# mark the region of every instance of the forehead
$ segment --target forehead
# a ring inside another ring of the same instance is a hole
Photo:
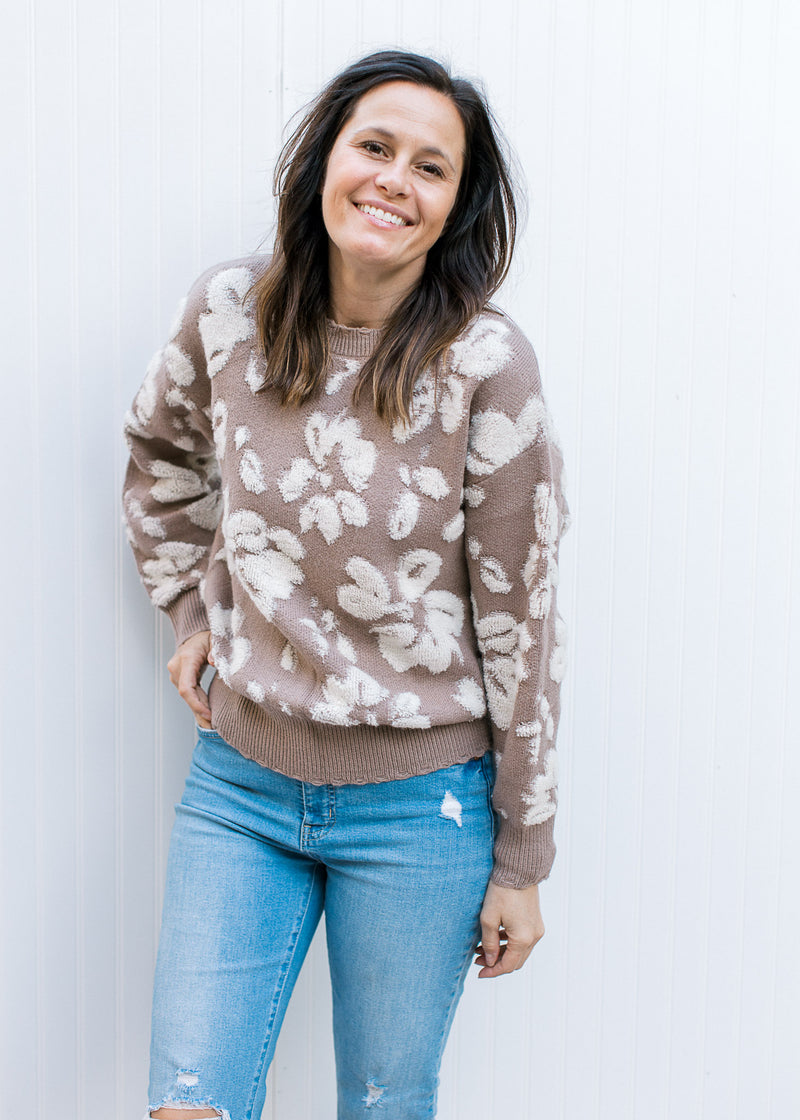
[[[435,90],[409,82],[391,81],[380,85],[367,92],[356,103],[354,112],[341,131],[351,133],[364,128],[379,127],[421,147],[439,147],[454,161],[462,161],[465,144],[465,132],[459,112],[451,99]]]

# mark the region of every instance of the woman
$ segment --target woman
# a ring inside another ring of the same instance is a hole
[[[263,1105],[266,1074],[291,989],[323,910],[331,969],[340,1119],[379,1109],[394,1120],[433,1116],[441,1053],[474,950],[482,978],[518,969],[543,933],[537,887],[551,867],[559,684],[563,675],[563,635],[555,604],[557,542],[566,514],[559,481],[561,465],[530,346],[512,322],[486,305],[508,269],[516,222],[510,181],[485,102],[475,88],[425,57],[389,50],[349,66],[323,90],[284,149],[275,175],[280,211],[274,253],[211,268],[192,288],[169,342],[153,361],[126,425],[132,453],[124,499],[130,534],[144,583],[175,626],[177,649],[168,671],[199,723],[198,743],[173,834],[155,988],[149,1116],[257,1118]],[[217,669],[207,696],[199,681],[207,662]]]

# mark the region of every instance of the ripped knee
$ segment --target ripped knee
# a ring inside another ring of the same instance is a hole
[[[387,1087],[376,1084],[375,1080],[371,1079],[366,1084],[366,1094],[362,1099],[362,1104],[363,1102],[368,1110],[374,1106],[383,1104],[383,1097]]]
[[[196,1068],[178,1068],[170,1089],[147,1114],[146,1120],[218,1120],[230,1120],[230,1114],[226,1109],[215,1107],[214,1096],[206,1091],[201,1083],[201,1071]]]
[[[159,1108],[149,1110],[148,1117],[152,1120],[218,1120],[231,1120],[230,1113],[223,1109],[215,1109],[201,1088],[201,1078],[196,1070],[176,1070],[173,1090],[166,1096],[162,1096]]]

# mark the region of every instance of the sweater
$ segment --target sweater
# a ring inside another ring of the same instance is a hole
[[[178,644],[199,630],[210,630],[216,673],[209,690],[213,727],[239,752],[290,777],[317,784],[370,783],[430,772],[493,751],[496,768],[493,804],[497,821],[493,881],[520,888],[547,877],[554,858],[553,821],[556,805],[556,736],[565,663],[565,629],[556,608],[558,540],[569,518],[561,481],[562,456],[542,394],[536,359],[528,341],[509,317],[491,309],[477,316],[450,348],[440,371],[422,370],[414,387],[411,422],[390,424],[377,417],[371,402],[352,403],[353,379],[379,339],[379,330],[328,324],[331,355],[323,392],[298,407],[281,405],[277,392],[268,386],[249,290],[269,258],[254,256],[216,266],[200,277],[181,306],[168,342],[153,358],[124,425],[130,452],[124,495],[125,520],[138,567],[153,602],[170,616]]]

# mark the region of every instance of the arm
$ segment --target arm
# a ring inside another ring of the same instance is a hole
[[[200,590],[220,512],[218,470],[212,433],[210,384],[198,321],[206,305],[204,276],[186,299],[167,345],[154,356],[124,425],[130,451],[123,500],[127,532],[141,577],[155,605],[165,610],[174,626],[178,648],[169,664],[170,676],[201,722],[209,721],[207,698],[198,684],[209,650],[208,619]]]
[[[562,458],[543,399],[535,358],[527,340],[509,323],[505,339],[507,354],[497,371],[483,379],[473,398],[466,483],[466,545],[476,632],[482,658],[497,774],[493,801],[498,820],[494,870],[482,913],[483,947],[477,962],[484,965],[481,975],[497,975],[519,967],[543,932],[536,885],[549,874],[555,851],[552,837],[556,779],[555,739],[560,708],[560,687],[564,666],[564,628],[556,609],[558,542],[568,516],[561,485]],[[508,946],[500,948],[500,927],[508,933]]]

